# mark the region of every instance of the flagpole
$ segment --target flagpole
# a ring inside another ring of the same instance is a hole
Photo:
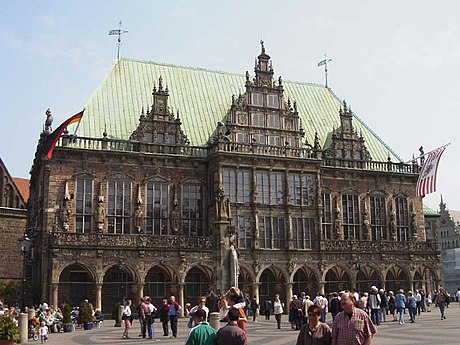
[[[81,122],[82,118],[81,117],[74,131],[73,137],[77,136],[76,135],[76,131],[77,132]],[[86,108],[85,107],[82,111],[83,114],[84,112]]]
[[[403,164],[408,164],[413,162],[420,158],[424,157],[434,151],[440,148],[449,146],[452,143],[448,143],[444,145],[443,145],[428,152],[421,155],[406,162]]]

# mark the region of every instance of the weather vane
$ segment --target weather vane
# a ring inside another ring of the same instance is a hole
[[[328,62],[332,61],[332,59],[327,59],[326,54],[324,54],[324,59],[318,63],[318,67],[322,66],[323,64],[325,67],[325,87],[328,88],[328,68],[327,66]]]
[[[110,30],[109,33],[109,35],[118,35],[118,40],[117,47],[118,45],[117,54],[117,59],[121,58],[120,57],[120,53],[121,39],[122,34],[128,33],[128,31],[126,30],[122,30],[121,28],[122,22],[120,19],[119,24],[119,29]]]

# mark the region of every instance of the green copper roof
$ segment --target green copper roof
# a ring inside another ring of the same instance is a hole
[[[423,212],[424,216],[438,217],[441,215],[436,211],[434,210],[427,206],[428,205],[423,204]]]
[[[78,136],[101,138],[105,125],[110,138],[127,139],[136,128],[142,109],[148,110],[152,104],[152,90],[161,75],[169,90],[169,104],[174,112],[179,109],[184,131],[193,146],[204,146],[215,129],[217,122],[222,120],[230,108],[232,94],[245,93],[245,79],[243,75],[156,63],[120,59],[114,66],[105,79],[92,96],[87,105],[85,115],[80,124]],[[285,95],[297,103],[298,111],[301,117],[308,141],[313,143],[316,130],[323,145],[329,132],[339,126],[339,110],[341,102],[331,90],[316,84],[284,81]],[[386,161],[389,154],[393,161],[400,161],[399,157],[360,119],[354,115],[354,126],[357,133],[362,133],[373,161]]]

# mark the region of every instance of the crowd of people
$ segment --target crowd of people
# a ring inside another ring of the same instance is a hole
[[[219,345],[247,345],[246,324],[252,315],[252,322],[257,322],[258,315],[264,316],[266,320],[270,320],[270,316],[274,314],[277,328],[281,329],[282,315],[287,313],[291,329],[299,331],[296,345],[315,345],[370,344],[380,322],[398,322],[403,325],[408,314],[410,323],[415,323],[418,315],[422,312],[431,312],[433,305],[438,307],[441,320],[446,319],[446,311],[452,298],[460,302],[460,287],[454,297],[442,288],[427,295],[423,290],[407,291],[401,289],[395,293],[372,286],[368,292],[347,291],[333,292],[327,295],[319,292],[312,298],[302,291],[298,296],[294,295],[286,307],[277,293],[272,300],[266,297],[261,304],[255,295],[252,299],[235,286],[218,298],[213,292],[199,298],[196,305],[185,304],[183,312],[188,319],[189,334],[186,339],[186,345],[214,344]],[[182,312],[182,306],[174,296],[164,299],[157,309],[149,296],[144,296],[133,310],[132,300],[124,300],[122,318],[124,326],[122,338],[129,339],[135,313],[138,317],[140,328],[139,337],[151,339],[155,339],[154,323],[157,318],[162,325],[163,337],[178,338],[178,319]],[[50,333],[63,332],[63,305],[54,308],[43,302],[36,308],[29,309],[29,315],[33,316],[29,321],[30,330],[38,334],[43,344],[47,341]],[[92,322],[99,325],[103,320],[103,315],[88,300],[84,300],[80,306],[72,308],[71,317],[73,327],[78,328],[83,322],[82,310],[87,306],[91,308]],[[18,307],[9,307],[0,302],[0,315],[9,315],[17,324],[20,311]],[[217,312],[223,326],[216,330],[208,323],[211,312]]]

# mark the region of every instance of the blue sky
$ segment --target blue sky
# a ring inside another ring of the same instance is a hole
[[[316,65],[326,52],[333,60],[330,65],[330,85],[339,98],[345,98],[359,116],[404,159],[409,160],[422,144],[427,150],[451,142],[440,164],[438,193],[424,198],[428,205],[437,209],[441,192],[450,209],[460,209],[460,187],[456,180],[460,168],[458,136],[460,105],[458,94],[460,87],[460,25],[457,18],[460,6],[457,1],[443,1],[442,5],[427,1],[250,1],[105,1],[99,0],[63,1],[16,1],[4,1],[0,15],[0,72],[1,118],[0,155],[14,176],[27,177],[45,117],[44,112],[50,106],[55,118],[55,125],[82,108],[113,65],[116,57],[116,38],[108,35],[108,30],[118,28],[118,20],[123,20],[123,28],[130,32],[123,39],[121,55],[130,59],[146,60],[241,73],[252,69],[254,58],[259,53],[259,40],[263,37],[268,52],[272,57],[276,75],[282,75],[284,79],[324,83],[323,70]]]

